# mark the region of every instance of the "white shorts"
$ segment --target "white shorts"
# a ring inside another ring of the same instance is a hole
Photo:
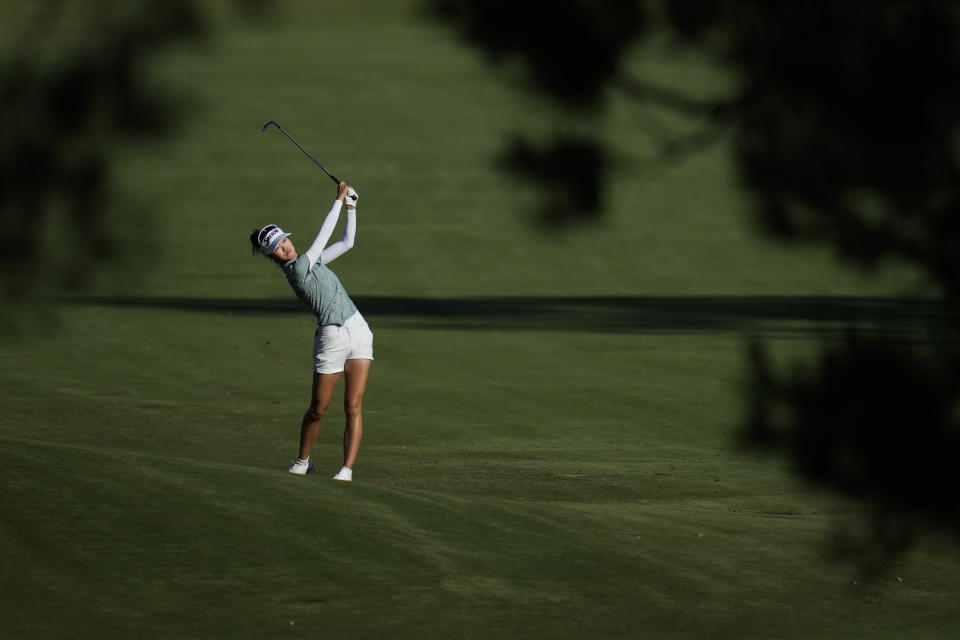
[[[322,374],[329,374],[342,372],[348,359],[362,359],[373,360],[373,334],[362,315],[358,311],[341,325],[323,325],[318,328],[315,337],[313,353],[314,359],[314,372]]]

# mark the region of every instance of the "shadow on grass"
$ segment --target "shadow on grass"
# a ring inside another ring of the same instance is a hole
[[[899,332],[950,322],[952,316],[935,302],[873,297],[767,296],[615,297],[512,297],[433,298],[358,296],[354,300],[365,316],[374,324],[385,327],[461,330],[502,330],[573,331],[599,333],[697,333],[730,332],[769,336],[802,337],[855,327],[867,333]],[[187,297],[83,297],[70,299],[70,303],[118,307],[173,310],[202,313],[253,314],[309,313],[296,299],[193,298]]]

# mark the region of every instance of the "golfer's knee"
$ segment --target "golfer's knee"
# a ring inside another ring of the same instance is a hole
[[[347,418],[358,418],[362,416],[362,402],[358,400],[351,400],[347,399],[344,404],[344,410]]]
[[[320,421],[324,417],[327,408],[322,406],[316,405],[312,405],[306,410],[305,417],[308,421]]]

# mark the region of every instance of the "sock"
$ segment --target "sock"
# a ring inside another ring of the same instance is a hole
[[[298,464],[303,463],[308,463],[309,461],[309,456],[305,459],[297,458],[296,461]]]

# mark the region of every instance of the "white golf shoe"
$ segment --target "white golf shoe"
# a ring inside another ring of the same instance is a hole
[[[314,469],[314,465],[309,462],[309,458],[306,460],[302,460],[298,458],[292,461],[288,469],[289,473],[301,475],[306,475],[312,473]]]
[[[348,468],[344,466],[340,470],[333,478],[334,480],[346,482],[352,482],[352,469]]]

